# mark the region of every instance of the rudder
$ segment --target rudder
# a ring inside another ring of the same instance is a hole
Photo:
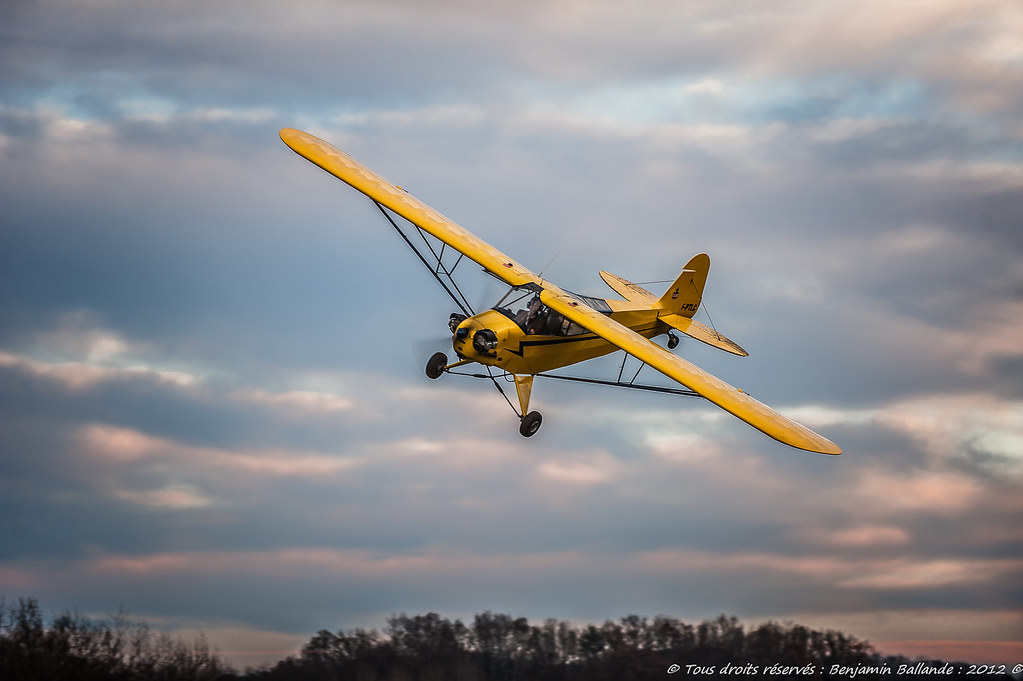
[[[685,266],[681,274],[661,297],[658,302],[663,314],[677,314],[684,317],[691,318],[699,309],[710,265],[709,255],[701,253],[693,257]]]

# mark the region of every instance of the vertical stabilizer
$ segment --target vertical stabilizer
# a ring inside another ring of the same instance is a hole
[[[683,317],[692,318],[699,308],[710,266],[709,256],[705,254],[697,254],[685,266],[681,274],[658,301],[658,306],[664,311],[660,314],[677,314]]]

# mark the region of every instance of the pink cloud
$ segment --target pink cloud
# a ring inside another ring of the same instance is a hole
[[[809,626],[838,629],[868,640],[884,653],[909,657],[926,656],[944,660],[983,663],[1020,663],[1023,644],[1023,619],[1017,610],[980,609],[976,610],[942,610],[938,609],[896,610],[877,609],[869,612],[851,613],[792,613],[793,619]]]
[[[909,533],[903,529],[898,527],[882,525],[864,525],[844,529],[834,530],[815,528],[807,530],[801,530],[795,533],[801,540],[818,545],[845,548],[859,548],[893,546],[900,546],[908,544],[911,540]]]
[[[280,392],[272,392],[255,389],[234,391],[229,397],[234,400],[263,405],[275,409],[279,409],[289,413],[324,413],[328,414],[347,411],[353,408],[354,404],[351,399],[340,395],[319,391],[299,390]]]
[[[873,645],[884,654],[901,655],[912,658],[921,657],[951,661],[964,661],[981,664],[1007,664],[1010,670],[1023,659],[1023,642],[1017,641],[947,640],[903,640],[899,641],[878,641]]]
[[[875,517],[908,510],[929,512],[941,515],[955,514],[969,508],[984,497],[986,486],[979,481],[955,472],[941,472],[917,471],[908,475],[894,476],[887,470],[870,470],[860,476],[846,502],[855,505],[861,513],[866,512]]]
[[[978,560],[921,560],[900,559],[891,561],[880,561],[862,565],[856,576],[838,582],[836,586],[875,589],[907,589],[940,587],[958,584],[983,583],[1003,578],[1023,569],[1023,560],[1006,559]]]
[[[155,437],[129,428],[94,424],[82,427],[78,433],[79,440],[90,457],[100,461],[119,463],[159,456],[162,461],[180,461],[200,469],[270,476],[315,476],[335,474],[356,465],[353,460],[332,455],[275,449],[238,451],[189,445],[164,438]]]

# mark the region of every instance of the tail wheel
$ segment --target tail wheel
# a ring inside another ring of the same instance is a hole
[[[447,364],[447,358],[445,354],[441,352],[437,352],[431,356],[426,365],[425,372],[428,378],[433,379],[437,379],[442,375]]]
[[[525,437],[530,437],[538,431],[542,422],[542,415],[538,412],[535,411],[527,413],[521,420],[520,427],[520,434]]]
[[[668,349],[673,349],[678,346],[680,341],[678,336],[673,333],[669,333],[668,338],[667,345]]]

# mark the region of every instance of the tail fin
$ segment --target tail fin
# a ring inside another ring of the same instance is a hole
[[[687,263],[678,279],[671,285],[657,303],[663,314],[677,314],[683,317],[690,318],[696,313],[700,305],[710,265],[709,255],[703,254],[697,254]]]

